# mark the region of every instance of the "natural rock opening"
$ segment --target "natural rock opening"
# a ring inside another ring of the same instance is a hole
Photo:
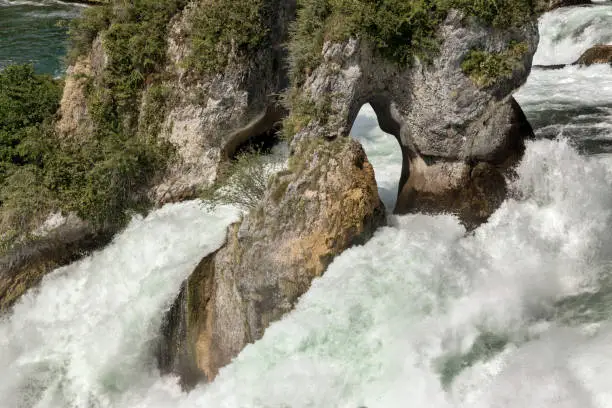
[[[238,146],[236,148],[229,158],[230,159],[236,159],[239,155],[253,151],[263,154],[268,154],[272,153],[273,148],[279,144],[281,140],[280,135],[280,131],[282,130],[282,126],[278,123],[271,128],[262,133],[252,136]]]
[[[245,126],[239,129],[229,136],[223,150],[225,159],[234,159],[240,154],[251,150],[255,150],[264,153],[270,153],[273,147],[280,142],[279,133],[281,129],[281,121],[285,115],[285,110],[276,104],[272,104],[260,115]]]
[[[388,211],[395,209],[403,165],[403,157],[401,147],[398,141],[398,133],[394,134],[390,132],[397,129],[385,127],[386,131],[381,128],[380,121],[371,104],[366,104],[361,107],[357,116],[353,122],[350,134],[355,139],[360,142],[368,158],[374,169],[379,195]],[[383,126],[389,123],[383,121]]]

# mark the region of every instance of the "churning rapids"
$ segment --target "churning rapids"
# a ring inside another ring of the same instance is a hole
[[[167,206],[143,219],[138,218],[104,250],[47,276],[39,289],[30,291],[0,323],[0,407],[5,408],[35,407],[39,408],[286,407],[360,407],[581,408],[612,407],[612,155],[612,69],[606,66],[570,67],[557,71],[535,71],[516,96],[537,128],[541,139],[529,143],[509,198],[487,223],[468,235],[454,216],[389,216],[390,226],[380,229],[366,245],[345,250],[284,319],[271,325],[261,340],[249,346],[211,384],[199,386],[189,394],[181,393],[175,378],[159,377],[152,352],[162,315],[199,258],[221,245],[227,225],[238,216],[231,208],[208,214],[195,202]],[[612,5],[559,10],[541,19],[542,39],[536,63],[570,62],[594,43],[612,41]],[[377,129],[374,114],[365,106],[352,131],[362,141],[373,164],[384,202],[392,204],[402,159],[395,140]]]

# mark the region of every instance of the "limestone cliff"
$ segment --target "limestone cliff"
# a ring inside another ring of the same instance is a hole
[[[263,15],[261,23],[265,28],[266,37],[262,44],[246,53],[233,46],[217,50],[228,55],[227,61],[217,72],[201,74],[185,67],[185,61],[193,51],[190,39],[192,35],[194,15],[207,5],[196,2],[173,20],[168,41],[168,70],[171,80],[165,84],[171,90],[173,102],[163,121],[161,137],[171,142],[177,153],[168,173],[154,190],[156,201],[165,202],[195,196],[197,188],[209,184],[216,179],[219,163],[228,160],[239,146],[253,137],[273,131],[285,114],[278,102],[278,96],[288,85],[287,72],[283,67],[287,56],[284,44],[288,39],[289,23],[295,18],[295,0],[276,2],[267,0],[259,5]]]

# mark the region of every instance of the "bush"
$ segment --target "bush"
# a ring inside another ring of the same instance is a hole
[[[24,164],[32,161],[36,162],[38,158],[36,154],[24,148],[23,141],[28,138],[28,134],[34,131],[46,121],[50,120],[58,108],[61,96],[62,88],[61,82],[54,80],[49,76],[43,75],[35,75],[33,65],[21,65],[19,66],[10,66],[0,72],[0,160],[4,165],[11,164]],[[2,171],[0,167],[0,176]]]
[[[206,3],[195,9],[191,18],[191,30],[190,34],[191,50],[186,62],[188,67],[201,74],[213,74],[219,72],[227,65],[229,56],[234,51],[247,53],[264,45],[268,35],[268,30],[265,23],[269,16],[269,0],[215,0]]]
[[[251,150],[240,154],[219,172],[216,182],[210,187],[202,190],[200,196],[205,202],[207,206],[213,208],[218,205],[233,205],[247,211],[255,208],[264,197],[270,178],[280,170],[282,166],[268,160],[258,151]]]
[[[68,56],[69,63],[74,63],[79,56],[87,54],[91,48],[91,45],[99,33],[110,25],[112,10],[109,6],[105,5],[104,6],[90,7],[84,10],[81,17],[74,19],[70,22],[69,33],[70,50]]]

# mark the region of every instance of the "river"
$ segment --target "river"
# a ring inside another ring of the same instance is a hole
[[[515,95],[536,129],[538,140],[530,141],[511,187],[512,193],[488,222],[469,234],[453,215],[389,215],[389,226],[378,230],[369,243],[349,249],[335,259],[323,277],[316,279],[291,313],[269,327],[263,338],[245,349],[211,384],[201,385],[188,394],[181,392],[176,378],[159,376],[152,351],[164,309],[168,308],[181,283],[202,256],[220,246],[225,227],[238,216],[228,207],[209,214],[196,202],[169,205],[144,218],[138,217],[103,251],[47,275],[39,289],[28,292],[0,324],[0,407],[237,408],[325,407],[412,408],[612,408],[612,392],[612,148],[612,69],[606,65],[585,68],[569,67],[555,71],[534,70],[525,85]],[[540,18],[541,43],[535,58],[537,64],[570,63],[594,43],[612,41],[612,6],[566,8]],[[362,142],[373,165],[384,202],[392,204],[402,161],[396,141],[378,129],[371,107],[365,105],[351,133]]]

